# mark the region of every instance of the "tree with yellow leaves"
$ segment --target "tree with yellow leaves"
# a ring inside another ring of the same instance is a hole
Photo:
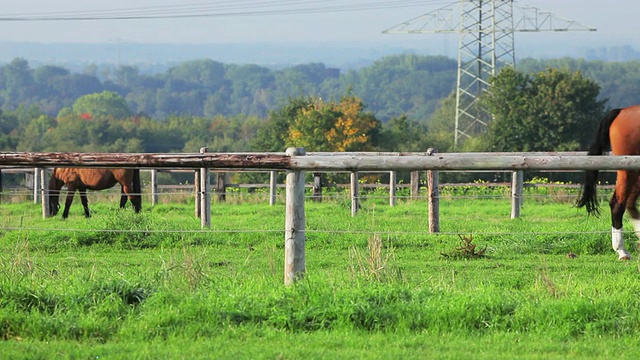
[[[371,112],[365,112],[365,107],[361,99],[351,95],[345,95],[337,102],[326,102],[318,97],[309,97],[304,101],[289,123],[287,142],[289,146],[303,147],[308,151],[358,151],[369,150],[374,147],[374,140],[380,129],[380,123]]]
[[[365,150],[367,145],[371,145],[372,136],[376,134],[379,129],[380,123],[371,112],[364,112],[364,105],[361,99],[354,96],[343,96],[338,104],[334,104],[334,111],[340,114],[335,123],[333,128],[329,130],[327,137],[330,142],[334,144],[336,151],[346,151]]]

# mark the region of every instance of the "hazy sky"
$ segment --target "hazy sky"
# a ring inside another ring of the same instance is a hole
[[[457,2],[456,0],[445,1],[413,0],[324,0],[320,1],[268,0],[97,0],[89,1],[66,0],[22,0],[18,1],[4,1],[0,11],[0,41],[59,42],[117,42],[193,43],[302,42],[339,42],[364,41],[374,43],[381,42],[419,42],[449,36],[454,47],[457,42],[456,35],[386,35],[381,33],[384,29]],[[637,38],[640,33],[640,0],[529,0],[514,2],[520,6],[530,5],[564,18],[576,21],[586,26],[597,28],[598,32],[526,34],[519,35],[530,41],[540,41],[543,45],[550,39],[554,42],[565,41],[615,45],[628,44],[640,49]],[[105,15],[105,10],[124,10],[126,14],[147,14],[158,11],[173,13],[178,10],[186,10],[190,14],[231,12],[276,11],[278,15],[223,16],[181,19],[69,21],[6,21],[18,14],[50,16],[60,14],[75,16],[87,15],[87,11],[100,10],[99,15]],[[338,8],[344,10],[347,6],[360,7],[352,11],[335,11],[306,13],[300,9]],[[371,9],[371,7],[388,7],[383,9]],[[293,10],[293,14],[281,13]]]

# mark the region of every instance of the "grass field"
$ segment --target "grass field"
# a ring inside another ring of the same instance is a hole
[[[365,358],[369,359],[412,358],[474,359],[637,358],[640,329],[640,262],[619,262],[610,246],[610,226],[607,209],[600,220],[572,207],[569,198],[527,197],[519,219],[510,220],[510,200],[488,196],[464,199],[444,194],[441,200],[441,234],[428,234],[425,201],[402,201],[391,209],[383,197],[365,200],[360,214],[352,218],[346,197],[320,203],[307,202],[307,273],[303,280],[288,288],[283,285],[284,206],[253,202],[212,204],[212,230],[201,231],[199,219],[194,218],[192,203],[168,203],[146,208],[141,214],[116,209],[116,200],[100,201],[90,196],[94,217],[84,220],[80,204],[74,204],[70,219],[42,218],[39,206],[23,202],[1,205],[0,279],[0,354],[9,359],[94,358],[185,358],[196,359],[223,358]],[[630,232],[626,235],[636,255],[636,242]]]

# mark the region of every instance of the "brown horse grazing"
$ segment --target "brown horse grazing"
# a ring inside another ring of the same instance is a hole
[[[595,140],[589,149],[588,155],[602,155],[610,146],[613,155],[640,155],[640,104],[626,108],[611,110],[601,121],[597,131]],[[618,170],[615,189],[610,202],[612,225],[612,247],[617,253],[620,260],[629,260],[631,257],[624,245],[623,234],[623,215],[626,209],[631,217],[631,222],[634,228],[636,236],[640,237],[640,216],[636,205],[636,201],[640,192],[640,185],[639,172],[635,170]],[[599,215],[598,202],[596,195],[596,187],[598,176],[598,170],[586,171],[582,195],[576,204],[579,208],[585,206],[590,215]]]
[[[80,191],[80,196],[86,217],[90,217],[90,213],[86,196],[86,190],[102,190],[110,188],[119,183],[122,191],[120,203],[120,208],[124,208],[128,198],[131,202],[136,212],[141,212],[141,190],[139,169],[116,169],[72,168],[54,168],[49,183],[49,211],[52,216],[56,215],[60,207],[59,202],[60,190],[64,184],[67,188],[67,194],[64,211],[62,217],[67,218],[76,191]]]

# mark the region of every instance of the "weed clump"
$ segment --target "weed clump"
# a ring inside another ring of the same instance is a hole
[[[393,263],[395,260],[395,255],[393,247],[389,247],[385,249],[381,236],[377,234],[368,239],[367,249],[366,253],[361,252],[355,247],[351,248],[349,254],[351,261],[351,272],[360,276],[367,280],[381,283],[401,278],[402,276],[401,271]]]
[[[473,238],[472,234],[468,237],[459,235],[460,239],[460,245],[448,253],[440,253],[443,257],[451,259],[471,259],[482,258],[485,256],[486,246],[480,250],[476,250],[476,244],[472,244]]]

